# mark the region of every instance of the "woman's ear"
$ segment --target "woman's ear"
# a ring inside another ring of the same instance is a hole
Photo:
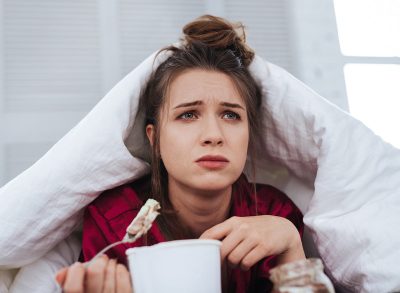
[[[155,136],[154,131],[155,133],[154,129],[154,125],[152,124],[148,124],[146,127],[146,134],[149,140],[151,146],[153,146],[154,138],[154,134]]]

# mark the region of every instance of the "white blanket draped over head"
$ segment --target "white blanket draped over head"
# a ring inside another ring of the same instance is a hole
[[[400,233],[400,151],[383,141],[360,122],[327,101],[284,70],[256,56],[250,67],[251,73],[262,87],[263,99],[265,148],[257,150],[256,181],[270,183],[284,190],[299,206],[305,214],[304,221],[311,233],[315,244],[329,274],[340,288],[358,292],[383,292],[400,290]],[[149,57],[122,80],[99,102],[85,118],[59,141],[35,164],[0,189],[0,292],[54,292],[53,274],[59,268],[76,261],[80,249],[78,240],[70,235],[81,219],[84,207],[103,191],[136,179],[149,171],[142,120],[135,121],[140,91],[151,73],[168,55],[164,52],[158,56],[154,63],[155,53]],[[21,267],[19,271],[9,269]]]

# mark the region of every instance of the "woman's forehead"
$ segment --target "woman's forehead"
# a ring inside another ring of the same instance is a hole
[[[192,70],[187,70],[181,73],[174,78],[169,87],[168,96],[168,105],[173,108],[177,106],[178,104],[191,103],[198,101],[205,105],[227,103],[234,103],[245,106],[244,102],[234,82],[231,77],[224,73],[216,71],[197,69],[190,69]]]

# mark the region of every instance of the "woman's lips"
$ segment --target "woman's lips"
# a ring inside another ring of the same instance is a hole
[[[197,160],[196,161],[197,164],[204,168],[211,169],[220,169],[225,167],[229,162],[229,160],[222,156],[218,156],[209,155],[201,157]]]

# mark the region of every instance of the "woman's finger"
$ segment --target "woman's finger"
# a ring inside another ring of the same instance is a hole
[[[116,293],[132,293],[133,291],[130,276],[130,274],[124,265],[120,264],[117,264],[116,271]]]
[[[106,269],[108,262],[108,256],[104,255],[95,260],[87,267],[86,272],[86,277],[85,282],[86,280],[85,292],[88,293],[97,293],[102,292],[104,280]]]
[[[227,256],[227,260],[230,265],[234,267],[235,267],[242,263],[244,259],[251,251],[257,247],[257,242],[253,241],[249,239],[245,239],[232,249],[232,250]]]
[[[58,284],[62,287],[65,281],[68,269],[68,267],[63,267],[65,268],[60,269],[55,276],[55,279]]]
[[[85,269],[82,263],[77,262],[68,268],[65,280],[63,287],[63,292],[68,293],[77,293],[84,292]]]
[[[113,259],[108,262],[105,274],[105,276],[103,288],[103,293],[115,293],[116,289],[116,268],[117,264],[116,260]]]
[[[204,232],[203,233],[199,238],[202,239],[211,239],[220,240],[227,236],[233,229],[237,221],[237,217],[233,217],[225,221],[210,228]]]
[[[244,235],[238,231],[236,230],[229,234],[223,239],[220,250],[221,250],[221,260],[223,261],[244,239]]]
[[[258,245],[255,247],[246,255],[242,259],[240,263],[240,267],[241,269],[246,271],[248,270],[259,261],[265,257],[265,252],[263,248],[259,245]]]

